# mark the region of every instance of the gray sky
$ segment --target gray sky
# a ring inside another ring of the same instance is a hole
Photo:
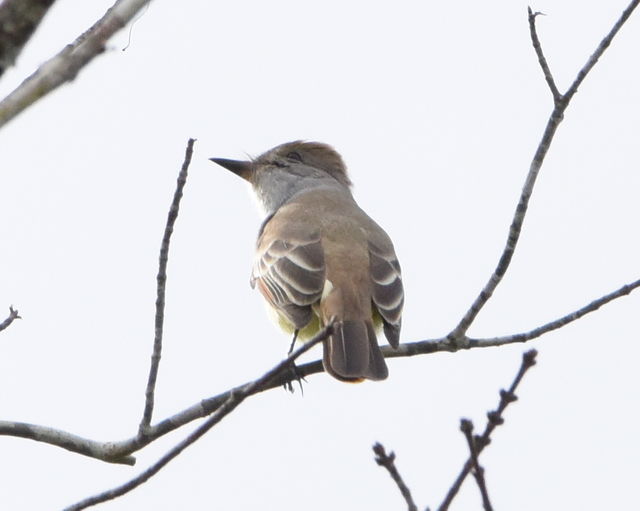
[[[198,139],[170,254],[164,349],[157,390],[156,420],[261,374],[285,355],[289,339],[270,324],[260,297],[248,285],[253,243],[261,220],[240,179],[207,161],[212,156],[239,158],[297,138],[331,143],[347,160],[357,200],[392,236],[402,265],[406,291],[402,342],[443,336],[454,326],[484,284],[497,262],[523,181],[553,104],[529,40],[525,2],[376,2],[172,2],[155,0],[134,26],[128,50],[126,30],[78,77],[0,130],[1,188],[0,308],[14,304],[25,318],[0,334],[0,417],[58,427],[99,441],[131,437],[140,419],[151,348],[158,250],[168,208],[188,137]],[[405,505],[387,474],[374,463],[370,445],[377,440],[396,452],[398,465],[421,508],[438,505],[468,454],[457,421],[465,415],[482,428],[486,411],[497,406],[498,390],[511,382],[526,348],[536,347],[541,354],[482,459],[495,509],[628,509],[638,496],[638,297],[636,293],[531,344],[390,361],[388,381],[346,386],[323,374],[310,377],[303,396],[276,390],[253,398],[144,486],[102,509],[159,509],[403,509]],[[637,237],[639,170],[640,13],[635,13],[581,88],[568,110],[540,175],[518,250],[504,282],[469,332],[474,337],[523,332],[563,315],[639,277],[640,245]],[[137,467],[112,466],[31,441],[1,438],[0,508],[16,510],[56,509],[131,478],[187,433],[188,427],[139,452]],[[538,19],[539,33],[560,89],[564,90],[628,2],[565,0],[531,5],[548,15]],[[59,0],[14,68],[0,82],[3,97],[32,70],[100,17],[111,1]],[[470,479],[452,509],[479,509],[481,499]]]

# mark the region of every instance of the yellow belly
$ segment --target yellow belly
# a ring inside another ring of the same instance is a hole
[[[307,341],[317,334],[323,326],[318,314],[314,311],[312,319],[309,323],[298,332],[297,341]],[[286,333],[292,336],[296,327],[282,314],[278,311],[268,306],[269,314],[274,322]],[[383,324],[381,316],[376,309],[372,306],[372,317],[374,328],[377,334],[381,329]]]

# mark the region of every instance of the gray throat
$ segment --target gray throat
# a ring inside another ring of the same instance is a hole
[[[289,169],[283,168],[276,168],[266,172],[262,172],[258,179],[253,186],[256,196],[266,216],[270,217],[283,205],[293,197],[302,192],[307,192],[313,189],[322,188],[329,188],[348,193],[350,194],[350,191],[333,177],[323,172],[315,172],[310,175],[305,175],[293,174]]]

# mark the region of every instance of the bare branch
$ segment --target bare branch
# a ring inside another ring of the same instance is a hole
[[[14,309],[13,306],[10,306],[10,313],[8,317],[1,323],[0,324],[0,331],[4,330],[5,329],[11,325],[15,319],[22,319],[17,310]]]
[[[473,474],[481,494],[483,505],[485,511],[492,511],[493,509],[489,498],[484,475],[484,468],[479,465],[478,454],[473,435],[473,424],[471,420],[462,418],[461,421],[460,428],[466,438],[470,452],[470,457],[473,469]]]
[[[492,338],[478,338],[462,337],[463,342],[456,345],[452,344],[449,337],[426,340],[410,343],[403,343],[396,349],[385,347],[381,348],[386,358],[405,357],[447,351],[453,352],[464,349],[491,347],[529,341],[568,324],[588,314],[597,310],[604,305],[616,299],[629,294],[634,290],[640,287],[640,280],[637,280],[597,299],[596,299],[579,309],[527,332]],[[302,370],[306,368],[301,366]]]
[[[581,308],[562,317],[534,329],[529,332],[500,337],[481,339],[468,338],[470,347],[479,347],[498,346],[511,343],[524,342],[537,338],[549,332],[560,328],[598,309],[602,306],[620,297],[627,295],[640,286],[640,279],[639,279],[593,301]]]
[[[528,369],[536,363],[537,350],[531,350],[523,354],[521,365],[508,391],[500,390],[500,401],[496,410],[487,413],[488,420],[484,431],[482,435],[474,438],[474,445],[476,449],[476,456],[480,454],[485,447],[490,444],[490,435],[496,427],[504,422],[502,415],[509,404],[517,400],[515,391]],[[458,476],[448,492],[443,502],[438,509],[438,511],[446,511],[449,507],[453,499],[457,494],[466,477],[473,466],[473,459],[469,458]]]
[[[52,428],[20,422],[6,421],[0,421],[0,435],[10,436],[24,438],[42,442],[63,448],[70,451],[107,462],[120,464],[135,465],[135,458],[132,456],[121,456],[117,443],[109,442],[99,442],[91,440],[63,431]]]
[[[562,119],[562,109],[556,105],[547,123],[543,137],[537,149],[532,162],[510,226],[507,241],[497,265],[489,280],[459,323],[449,335],[452,343],[460,344],[464,335],[480,311],[489,299],[501,281],[509,266],[519,238],[531,195],[540,169],[555,133]]]
[[[640,2],[640,0],[632,0],[610,31],[603,39],[598,46],[596,50],[589,58],[583,67],[578,73],[576,78],[562,98],[567,105],[570,101],[587,75],[595,65],[604,52],[609,46],[615,36],[633,12]]]
[[[160,250],[159,263],[159,268],[157,276],[157,290],[155,324],[155,333],[151,365],[145,395],[145,406],[139,429],[139,435],[144,435],[150,423],[153,411],[155,388],[161,355],[164,317],[165,300],[166,274],[171,236],[179,211],[179,207],[187,177],[188,171],[192,156],[195,139],[190,138],[187,144],[184,160],[177,181],[177,185],[169,212]]]
[[[600,44],[595,52],[578,74],[577,78],[566,93],[557,99],[553,87],[554,100],[554,107],[547,122],[543,135],[532,160],[509,230],[506,244],[495,269],[488,281],[458,324],[448,336],[450,343],[457,345],[465,344],[466,339],[465,334],[477,315],[490,298],[501,281],[509,266],[517,244],[536,180],[557,129],[562,121],[564,113],[577,89],[602,54],[609,45],[616,34],[635,8],[640,0],[633,0],[609,33]],[[542,54],[536,32],[534,27],[531,31],[534,47],[539,58]],[[543,72],[549,84],[550,71],[544,60]],[[535,22],[535,17],[529,8],[529,19],[531,25]]]
[[[188,447],[193,444],[239,405],[248,397],[261,391],[275,379],[282,372],[291,368],[293,363],[298,357],[329,336],[333,329],[333,322],[324,328],[314,337],[261,377],[249,384],[231,393],[222,405],[200,426],[183,440],[170,450],[155,463],[136,477],[124,484],[83,500],[65,509],[65,511],[77,511],[118,497],[125,494],[139,486],[155,475],[172,460]]]
[[[144,435],[137,435],[121,441],[111,442],[101,442],[84,438],[65,431],[33,424],[11,421],[0,421],[0,435],[13,436],[36,440],[103,461],[114,463],[135,464],[135,458],[129,455],[142,449],[154,441],[171,432],[195,420],[206,417],[217,411],[232,395],[242,392],[252,383],[250,382],[235,387],[218,395],[202,400],[188,408],[147,428]],[[323,368],[320,360],[295,367],[285,367],[269,382],[253,393],[257,393],[279,387],[309,375],[322,372]]]
[[[543,15],[543,13],[537,12],[534,13],[530,7],[528,7],[528,18],[530,30],[530,34],[534,49],[536,53],[545,78],[550,89],[555,103],[556,104],[562,100],[562,96],[557,87],[545,57],[536,31],[535,20],[538,15]]]
[[[13,66],[24,46],[31,37],[55,0],[4,0],[0,5],[0,77],[8,67]]]
[[[137,435],[122,441],[114,442],[101,442],[89,439],[61,430],[27,423],[11,421],[0,421],[0,435],[20,437],[39,441],[103,461],[133,465],[136,459],[129,455],[140,450],[159,438],[193,421],[210,415],[217,410],[233,395],[244,391],[251,382],[235,387],[216,396],[205,399],[147,429],[144,435]],[[320,361],[315,361],[301,366],[285,368],[278,373],[270,382],[254,392],[256,393],[279,387],[308,375],[324,371]]]
[[[80,70],[99,54],[103,52],[108,39],[127,24],[143,6],[151,0],[117,0],[104,16],[72,43],[68,45],[55,56],[40,66],[38,70],[22,82],[16,89],[0,102],[0,128],[34,103],[59,86],[74,79]]]
[[[172,416],[146,428],[144,435],[138,435],[119,442],[99,442],[79,437],[71,433],[41,426],[9,421],[0,421],[0,435],[18,436],[36,440],[60,447],[104,461],[118,463],[133,463],[133,458],[126,458],[131,454],[143,448],[159,438],[195,420],[208,416],[217,410],[231,395],[240,391],[251,383],[246,383],[214,396],[204,399]],[[466,338],[464,345],[458,347],[452,344],[447,337],[402,344],[396,349],[383,346],[382,351],[386,358],[395,358],[429,354],[439,352],[454,352],[462,349],[481,348],[523,342],[539,337],[548,332],[572,322],[597,309],[607,303],[628,294],[640,286],[640,279],[592,302],[580,309],[528,332],[501,337],[481,339]],[[261,388],[259,392],[279,387],[304,377],[323,372],[322,362],[318,360],[281,371],[272,381]],[[16,434],[26,428],[38,430],[41,434]]]
[[[387,470],[399,489],[408,506],[408,511],[417,511],[417,507],[413,499],[409,489],[403,480],[395,465],[395,453],[391,452],[387,455],[384,446],[379,443],[375,443],[372,448],[375,454],[375,460],[378,465],[383,467]]]

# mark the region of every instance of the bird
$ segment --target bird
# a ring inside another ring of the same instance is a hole
[[[265,215],[258,233],[249,284],[260,292],[279,325],[293,337],[292,348],[295,341],[309,339],[333,320],[332,333],[323,342],[323,365],[326,372],[344,382],[378,381],[388,378],[388,369],[377,341],[376,331],[382,330],[390,345],[395,349],[399,345],[404,297],[401,270],[392,241],[385,231],[358,206],[351,192],[352,184],[342,157],[333,147],[324,143],[298,140],[279,145],[250,160],[209,159],[249,182]]]

